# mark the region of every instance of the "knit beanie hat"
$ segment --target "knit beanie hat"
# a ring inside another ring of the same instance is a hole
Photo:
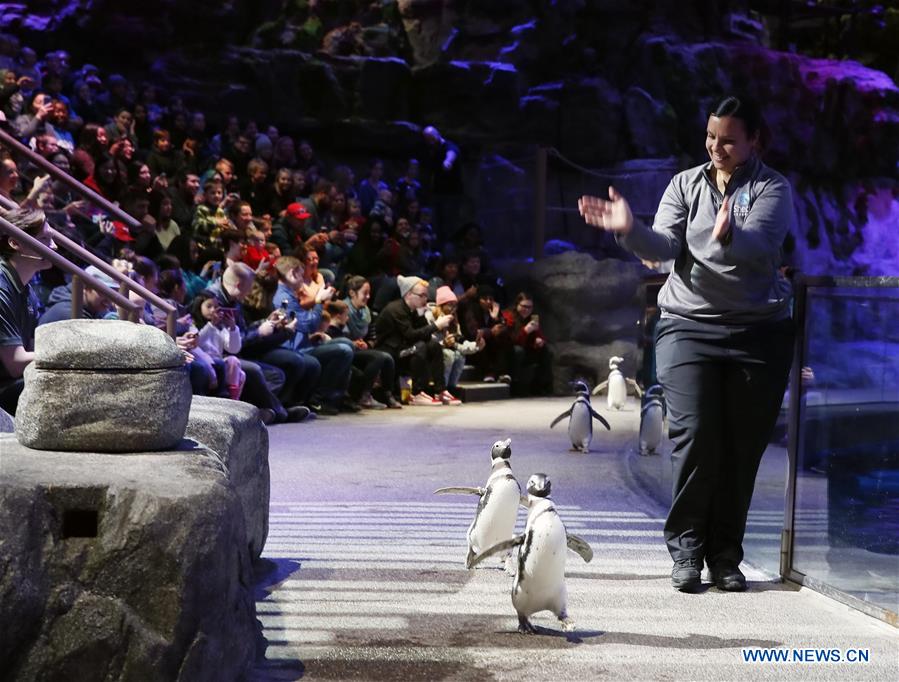
[[[420,283],[425,283],[420,277],[397,275],[397,282],[401,297],[405,297],[408,292],[415,286]]]
[[[440,306],[449,303],[458,301],[457,297],[449,286],[443,285],[436,290],[436,305]]]

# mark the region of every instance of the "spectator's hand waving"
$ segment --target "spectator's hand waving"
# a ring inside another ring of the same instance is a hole
[[[609,186],[609,200],[591,196],[582,196],[578,201],[578,210],[587,223],[601,229],[624,234],[630,231],[633,225],[633,216],[628,202],[614,187]]]

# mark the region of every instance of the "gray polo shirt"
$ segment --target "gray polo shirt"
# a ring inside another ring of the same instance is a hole
[[[4,258],[0,258],[0,346],[22,346],[27,351],[34,351],[34,333],[39,311],[39,303],[30,286],[21,282],[17,273]],[[19,377],[11,377],[0,362],[0,387]]]
[[[715,185],[709,172],[710,163],[681,172],[672,179],[661,200],[652,229],[636,221],[631,231],[617,239],[621,245],[643,259],[656,261],[675,260],[674,267],[658,296],[662,316],[714,323],[739,325],[783,319],[790,315],[791,285],[779,272],[782,256],[782,244],[792,225],[794,218],[790,185],[783,176],[753,158],[734,173],[727,188],[731,218],[729,235],[723,243],[711,238],[716,216],[724,198]]]

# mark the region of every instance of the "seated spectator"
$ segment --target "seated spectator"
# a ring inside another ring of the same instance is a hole
[[[150,194],[150,212],[155,220],[156,237],[163,250],[167,250],[173,240],[181,234],[180,228],[173,218],[173,200],[167,191],[157,191]]]
[[[311,188],[315,187],[320,177],[324,175],[325,169],[323,164],[315,153],[313,148],[307,140],[301,140],[298,145],[297,169],[305,170],[307,186]]]
[[[501,313],[500,305],[495,301],[494,288],[488,284],[478,287],[478,298],[466,305],[462,312],[463,332],[468,340],[477,342],[484,340],[484,347],[472,357],[473,363],[478,369],[485,382],[494,382],[498,379],[504,383],[511,383],[510,369],[512,349],[510,332]]]
[[[271,193],[267,181],[269,167],[265,162],[258,158],[254,158],[247,165],[247,178],[240,185],[240,196],[251,204],[254,214],[261,215],[269,211],[271,203]]]
[[[414,158],[410,158],[407,165],[406,172],[396,183],[394,187],[394,193],[398,200],[398,208],[400,215],[407,215],[408,204],[413,201],[417,201],[417,197],[421,195],[422,186],[418,179],[420,170],[420,165],[418,160]],[[414,219],[411,223],[415,224]]]
[[[551,356],[544,337],[540,328],[538,316],[533,313],[534,305],[533,297],[521,291],[516,297],[512,308],[503,312],[505,322],[509,329],[513,346],[512,369],[511,373],[513,378],[512,393],[518,395],[548,395],[552,393],[553,387]]]
[[[173,205],[172,219],[176,222],[183,231],[192,234],[194,213],[198,204],[202,200],[200,196],[200,179],[196,174],[181,172],[175,179],[174,190],[170,192]]]
[[[192,234],[202,248],[216,247],[220,246],[219,233],[230,226],[226,211],[231,205],[240,199],[235,195],[223,196],[223,186],[220,180],[210,179],[203,186],[203,202],[197,206],[193,216],[192,225]]]
[[[34,330],[38,319],[39,304],[30,284],[35,274],[53,267],[51,262],[36,254],[27,246],[19,243],[16,239],[5,234],[0,234],[0,407],[10,414],[15,414],[19,397],[24,387],[23,371],[34,358]],[[8,211],[0,211],[3,218],[50,248],[55,248],[44,213],[38,210],[19,208]]]
[[[201,269],[199,264],[200,250],[195,240],[189,236],[182,234],[172,240],[166,252],[178,260],[185,287],[186,300],[192,300],[195,296],[208,287],[213,278],[215,262],[211,260],[204,263]]]
[[[0,195],[8,199],[14,199],[14,197],[20,190],[20,177],[16,162],[11,158],[4,158],[0,163]]]
[[[280,215],[288,206],[296,201],[296,196],[292,191],[293,187],[292,172],[290,168],[282,167],[277,171],[269,193],[270,201],[268,208],[262,213],[267,213],[271,215]],[[290,140],[289,136],[280,138]]]
[[[192,302],[191,315],[198,337],[198,348],[209,357],[214,373],[210,386],[212,392],[221,397],[228,397],[233,400],[239,400],[246,380],[246,374],[241,368],[240,360],[235,355],[241,351],[241,336],[232,311],[222,312],[219,302],[211,293],[203,292]]]
[[[363,387],[369,386],[369,396],[363,392],[358,404],[365,408],[376,407],[381,404],[393,409],[400,409],[401,405],[394,393],[396,389],[395,360],[390,354],[373,348],[374,342],[371,311],[368,306],[372,285],[362,276],[352,276],[347,281],[347,297],[343,302],[346,306],[345,336],[353,342],[355,349],[353,364],[361,373],[360,382]],[[372,388],[378,376],[380,376],[380,388]],[[367,400],[371,395],[372,401]]]
[[[446,391],[442,347],[432,336],[436,331],[445,329],[452,323],[452,317],[445,315],[438,317],[433,323],[429,323],[421,312],[427,306],[427,282],[419,278],[401,276],[396,278],[401,298],[386,305],[378,317],[376,323],[376,349],[390,353],[393,357],[400,375],[411,375],[413,384],[413,397],[410,404],[425,406],[438,406],[455,399]]]
[[[147,157],[147,164],[154,176],[163,175],[174,181],[182,170],[185,164],[183,154],[173,148],[170,133],[162,128],[152,132],[152,148]]]
[[[134,133],[134,118],[130,108],[126,107],[119,107],[114,115],[112,123],[106,126],[107,137],[111,145],[120,140],[127,139],[131,142],[133,148],[138,148],[138,141]]]
[[[345,261],[344,268],[346,272],[370,278],[380,271],[378,256],[383,246],[385,233],[384,224],[379,220],[369,220],[359,230],[358,238],[352,247]]]
[[[175,308],[176,321],[175,326],[175,332],[177,336],[183,335],[189,331],[192,323],[192,316],[187,301],[185,284],[179,267],[160,270],[158,277],[158,294],[162,299]],[[168,313],[161,308],[151,303],[155,326],[166,331],[168,320]],[[171,257],[163,256],[166,262]],[[156,267],[161,267],[158,262]]]
[[[280,135],[273,144],[272,165],[275,169],[291,169],[295,167],[297,162],[296,149],[293,139],[288,135]]]
[[[311,216],[303,204],[296,202],[290,204],[274,223],[272,229],[271,241],[278,245],[283,252],[292,252],[294,248],[305,241],[312,234],[306,227],[306,220]]]
[[[49,94],[42,92],[37,92],[33,96],[29,104],[27,112],[20,115],[12,121],[12,129],[20,140],[27,141],[45,131],[45,125],[53,111],[53,101]]]
[[[309,196],[309,187],[306,181],[306,176],[305,171],[299,169],[292,169],[292,187],[291,192],[298,200]]]
[[[247,235],[249,231],[255,229],[255,221],[252,207],[247,201],[235,201],[228,209],[229,218],[234,228],[243,235]]]
[[[384,165],[382,160],[375,158],[370,162],[368,170],[368,176],[361,181],[357,190],[357,197],[359,198],[362,210],[364,215],[368,215],[378,200],[383,190],[389,190],[388,185],[383,181]]]
[[[316,337],[320,331],[324,303],[332,299],[335,292],[333,288],[313,278],[314,287],[309,287],[304,278],[304,264],[300,259],[288,256],[280,258],[274,265],[280,280],[274,298],[275,308],[295,321],[296,335],[284,343],[284,347],[299,355],[316,359],[320,365],[321,371],[319,383],[309,406],[320,414],[333,415],[341,411],[358,412],[361,408],[347,395],[353,358],[352,344],[337,342],[327,342],[316,345]],[[308,305],[301,305],[300,291],[307,295],[314,292]]]
[[[296,403],[296,395],[303,390],[304,384],[317,380],[315,364],[295,360],[296,353],[281,348],[281,344],[293,338],[296,326],[277,310],[266,319],[251,326],[247,325],[243,315],[241,302],[247,297],[255,280],[253,270],[241,262],[227,268],[220,281],[212,284],[207,291],[215,297],[226,313],[231,309],[235,323],[241,334],[241,368],[247,376],[242,395],[243,399],[266,411],[262,415],[263,421],[270,423],[303,421],[309,414],[309,409]],[[281,385],[280,400],[273,394],[266,381],[267,375],[272,377],[272,383]]]
[[[53,289],[48,300],[48,307],[38,321],[38,326],[58,321],[72,319],[72,295],[71,282]],[[102,294],[85,284],[82,290],[82,307],[79,315],[79,319],[102,319],[114,309],[111,302]],[[118,290],[118,283],[111,277],[91,264],[84,271],[93,278],[113,290]]]
[[[445,315],[452,317],[452,321],[446,329],[435,332],[434,338],[441,344],[444,361],[444,375],[447,391],[451,394],[456,388],[464,370],[466,356],[472,355],[483,349],[485,344],[483,338],[473,341],[466,340],[462,334],[456,314],[458,300],[450,288],[445,285],[436,290],[436,302],[433,308],[429,308],[425,315],[427,320],[433,323],[440,317]],[[448,400],[448,404],[461,404],[461,401]]]

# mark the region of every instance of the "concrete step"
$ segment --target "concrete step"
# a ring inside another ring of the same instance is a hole
[[[465,402],[477,402],[497,400],[502,400],[510,398],[510,388],[508,384],[502,383],[464,382],[460,382],[453,392],[455,396]]]
[[[476,382],[481,379],[474,365],[466,364],[464,367],[463,372],[460,378],[460,382]]]

